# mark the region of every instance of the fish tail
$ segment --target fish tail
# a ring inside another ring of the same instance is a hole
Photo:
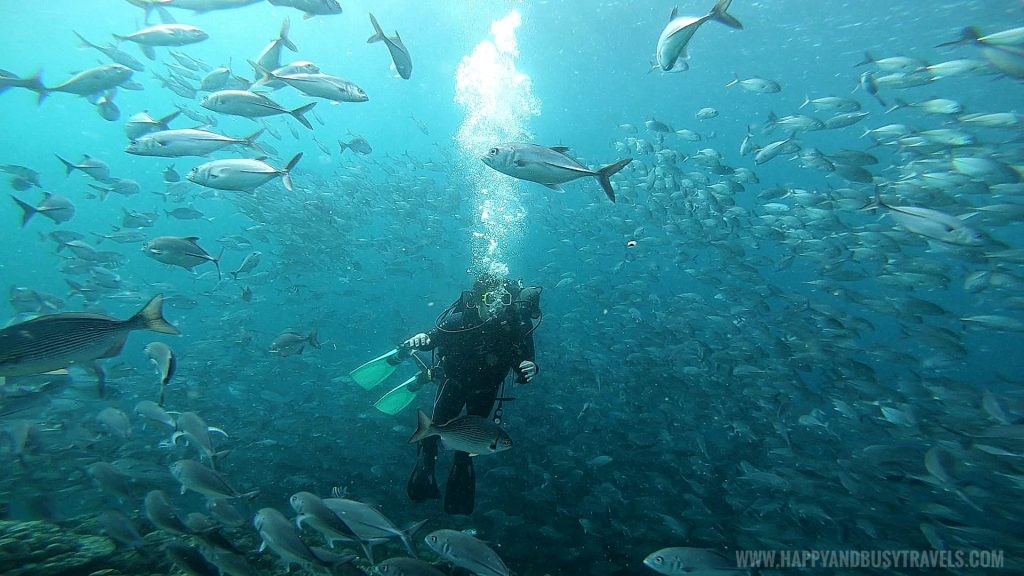
[[[76,31],[72,31],[79,39],[81,41],[80,48],[97,48],[97,46],[86,39],[86,38]]]
[[[141,329],[149,330],[166,334],[179,335],[181,332],[168,322],[163,316],[162,305],[163,307],[163,294],[158,294],[151,299],[138,313],[128,321],[136,325]]]
[[[803,103],[800,105],[799,109],[803,109],[805,107],[810,104],[810,100],[809,95],[805,95],[805,99]],[[749,130],[748,128],[748,132],[749,134]]]
[[[976,26],[967,26],[961,30],[960,37],[954,40],[938,44],[936,47],[945,47],[962,45],[976,42],[981,36],[981,30]]]
[[[211,257],[211,261],[214,263],[218,273],[218,281],[222,280],[222,274],[220,266],[220,262],[224,252],[225,248],[223,246],[219,254],[216,258]]]
[[[182,112],[181,108],[176,110],[176,111],[171,113],[164,117],[157,120],[157,123],[165,130],[169,129],[168,123],[176,119]]]
[[[889,113],[902,108],[910,106],[904,101],[896,97],[894,105],[887,109],[885,113]]]
[[[11,194],[11,197],[19,206],[23,211],[22,223],[22,227],[24,227],[38,211],[36,208],[30,205],[16,197]]]
[[[737,73],[733,72],[734,80],[731,81],[724,86],[726,87],[730,87],[739,83],[739,78]]]
[[[58,155],[54,155],[65,165],[66,176],[69,176],[76,168],[74,164],[66,160]]]
[[[297,46],[289,39],[288,35],[290,28],[290,19],[286,18],[283,22],[279,36],[279,42],[284,46],[293,52],[297,52]]]
[[[308,339],[309,344],[316,349],[321,349],[321,344],[318,338],[318,331],[315,329],[310,332]]]
[[[257,147],[255,141],[263,134],[265,130],[264,128],[260,128],[260,129],[248,136],[243,138],[243,145],[247,147]]]
[[[871,64],[875,63],[876,61],[869,51],[864,51],[864,59],[860,62],[855,65],[855,67]]]
[[[421,410],[419,410],[417,416],[418,420],[417,429],[410,438],[408,443],[412,444],[423,440],[424,439],[437,434],[430,417]]]
[[[309,121],[303,115],[315,107],[317,103],[314,102],[298,108],[289,112],[293,117],[306,127],[311,130],[313,129]]]
[[[40,94],[40,101],[41,103],[42,93],[48,91],[42,81],[42,69],[36,71],[33,75],[27,78],[23,79],[25,83],[25,88],[36,92]]]
[[[743,29],[743,26],[741,22],[727,12],[732,0],[719,0],[716,4],[709,15],[711,19],[718,21],[730,27],[737,29]]]
[[[338,141],[341,152],[343,154],[345,150],[349,148],[349,144],[345,142],[340,140]]]
[[[606,194],[612,202],[615,202],[615,194],[611,182],[610,177],[622,169],[632,161],[632,158],[628,158],[604,167],[598,170],[595,175]]]
[[[89,184],[90,187],[100,192],[101,201],[104,201],[109,193],[111,192],[111,189],[98,186],[93,184]]]
[[[382,29],[376,19],[372,13],[370,13],[369,16],[375,30],[375,34],[370,37],[367,41],[367,43],[373,43],[385,40],[385,35]]]
[[[293,189],[293,185],[290,173],[294,168],[302,157],[303,153],[300,152],[293,157],[282,171],[283,175],[282,180],[286,188],[290,193]],[[310,107],[314,104],[311,104]]]
[[[412,537],[429,521],[425,519],[411,524],[399,532],[399,536],[410,554],[412,558],[418,558],[412,545]]]

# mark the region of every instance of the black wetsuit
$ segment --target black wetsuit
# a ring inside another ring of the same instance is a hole
[[[482,324],[477,309],[467,309],[461,299],[440,326],[428,333],[430,344],[419,350],[434,350],[440,377],[431,419],[441,425],[462,414],[464,407],[467,414],[485,417],[490,416],[503,381],[511,369],[516,373],[518,383],[526,380],[518,366],[524,361],[534,361],[533,322],[521,303],[516,302],[506,307],[495,317]],[[456,452],[446,493],[445,507],[449,512],[467,514],[472,511],[475,480],[469,455],[463,452]],[[435,436],[421,441],[417,467],[410,482],[409,495],[413,500],[418,501],[437,496],[434,470],[440,438]],[[457,486],[451,481],[457,474],[461,478]]]

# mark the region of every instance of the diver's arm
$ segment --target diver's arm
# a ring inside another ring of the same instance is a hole
[[[419,333],[406,340],[402,345],[419,351],[427,351],[431,350],[437,346],[437,338],[434,330],[428,333]]]
[[[536,364],[535,359],[535,349],[533,335],[531,334],[522,339],[517,349],[517,353],[513,360],[513,369],[517,375],[517,383],[529,383],[539,372],[539,368]],[[527,331],[532,327],[532,323],[528,321],[524,324]]]

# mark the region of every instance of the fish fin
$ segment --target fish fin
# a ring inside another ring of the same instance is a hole
[[[215,427],[209,427],[207,428],[208,432],[214,432],[219,433],[228,438],[228,434],[223,430],[219,428]]]
[[[733,71],[734,80],[731,81],[724,86],[726,87],[730,87],[739,83],[741,81],[740,80],[737,73]]]
[[[408,443],[416,443],[428,437],[436,434],[430,417],[421,410],[419,410],[417,415],[418,421],[417,428],[413,435],[409,439]]]
[[[298,52],[296,45],[289,39],[288,35],[290,27],[290,19],[286,18],[283,22],[279,36],[279,40],[283,46],[294,52]]]
[[[182,109],[177,110],[157,120],[157,124],[163,126],[165,130],[168,129],[167,124],[175,119],[182,113]]]
[[[384,33],[376,19],[372,13],[369,13],[369,16],[375,30],[375,34],[370,37],[367,41],[367,43],[373,43],[378,42],[384,40],[385,36]]]
[[[306,113],[316,106],[317,102],[314,102],[290,111],[289,112],[293,117],[306,127],[311,130],[313,129],[309,121],[305,118],[304,114]]]
[[[11,197],[19,206],[23,211],[22,223],[21,226],[24,227],[38,211],[36,208],[16,197],[11,194]]]
[[[321,349],[321,344],[318,338],[318,332],[314,329],[309,333],[308,341],[311,346],[316,349]]]
[[[247,137],[243,138],[244,142],[243,145],[249,147],[259,147],[255,142],[256,138],[257,139],[263,134],[265,130],[264,128],[261,128],[255,132]]]
[[[170,442],[175,445],[176,445],[176,440],[180,437],[184,435],[184,432],[179,431],[175,431],[172,435]]]
[[[670,14],[669,21],[675,20],[678,16],[678,8],[676,5],[672,10]]]
[[[180,335],[180,331],[173,326],[164,319],[162,310],[163,302],[163,294],[158,294],[151,299],[137,314],[127,321],[140,328],[157,332],[175,335]]]
[[[550,183],[552,184],[542,184],[546,187],[552,190],[559,192],[564,192],[564,190],[559,186],[561,185]]]
[[[614,191],[611,184],[610,177],[632,162],[632,158],[628,158],[599,169],[595,175],[606,194],[612,202],[616,201]]]
[[[150,60],[155,60],[156,54],[154,48],[150,46],[146,45],[140,45],[142,51],[145,56]]]
[[[194,244],[200,240],[200,237],[192,236],[191,236],[183,238],[186,240]]]
[[[66,176],[68,176],[77,168],[74,164],[70,162],[58,155],[54,155],[65,165]]]
[[[110,358],[118,356],[122,351],[126,342],[126,339],[123,339],[110,347],[107,351],[102,354],[99,358]]]
[[[73,33],[80,39],[81,43],[79,46],[81,48],[97,48],[97,46],[90,42],[79,33],[73,30]]]
[[[282,171],[283,173],[282,181],[285,187],[289,192],[293,191],[293,185],[290,173],[291,171],[303,156],[303,153],[300,152],[293,157]]]
[[[551,146],[550,149],[557,152],[564,154],[568,153],[570,149],[568,146]]]
[[[862,61],[855,65],[856,68],[863,65],[872,64],[876,61],[869,51],[864,51],[864,58]]]
[[[64,368],[60,368],[62,369],[53,370],[48,372],[42,373],[45,375],[68,375],[69,373],[68,369]]]
[[[718,21],[730,27],[737,29],[743,29],[743,26],[741,22],[727,12],[732,0],[719,0],[711,11],[710,18]]]

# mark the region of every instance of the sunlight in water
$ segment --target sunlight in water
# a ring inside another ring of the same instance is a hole
[[[477,45],[471,54],[463,58],[456,74],[456,101],[465,111],[466,116],[456,136],[460,152],[461,168],[468,180],[467,198],[472,198],[474,217],[473,237],[474,273],[489,271],[504,274],[508,273],[508,258],[515,254],[518,240],[523,230],[526,212],[519,198],[517,181],[490,169],[480,159],[492,145],[502,142],[528,140],[530,136],[527,127],[529,119],[540,114],[540,101],[533,95],[530,77],[517,70],[516,64],[519,54],[515,30],[523,23],[520,14],[513,10],[504,18],[493,23],[491,27],[492,40],[486,40]]]

